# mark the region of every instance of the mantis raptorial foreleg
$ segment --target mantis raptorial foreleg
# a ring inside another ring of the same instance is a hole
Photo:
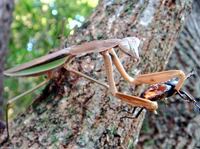
[[[136,96],[132,96],[124,94],[125,93],[118,92],[116,87],[113,75],[113,71],[112,64],[111,56],[110,56],[108,51],[104,51],[106,52],[101,52],[101,53],[103,56],[105,64],[107,76],[108,78],[109,87],[111,92],[113,96],[115,96],[123,101],[124,101],[132,105],[140,107],[144,107],[149,110],[152,111],[156,111],[156,110],[158,107],[157,102],[149,101],[151,100],[141,98]]]
[[[158,72],[146,74],[139,75],[134,78],[133,78],[129,75],[128,74],[123,67],[117,55],[113,49],[109,50],[109,54],[110,53],[114,64],[124,79],[133,84],[137,84],[135,85],[142,84],[155,84],[167,81],[171,79],[176,77],[179,78],[179,82],[176,85],[175,89],[178,91],[179,91],[183,84],[186,78],[187,78],[183,71],[179,70],[173,70]]]
[[[110,49],[109,52],[111,56],[113,62],[117,69],[120,73],[123,78],[127,81],[131,83],[134,81],[134,78],[129,75],[125,70],[118,57],[115,51],[113,50],[115,49]]]
[[[186,75],[182,72],[184,71],[178,70],[168,70],[170,71],[165,71],[152,73],[140,75],[138,75],[135,79],[133,83],[138,84],[146,83],[147,84],[155,84],[167,81],[173,78],[177,78],[176,77],[179,79],[178,82],[175,87],[176,90],[179,91],[183,84],[186,78]]]

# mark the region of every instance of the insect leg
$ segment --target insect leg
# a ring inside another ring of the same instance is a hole
[[[7,135],[7,139],[8,141],[10,134],[9,136],[9,132],[8,117],[8,111],[11,106],[12,108],[12,105],[15,101],[28,94],[31,93],[39,88],[43,86],[50,81],[48,80],[46,80],[44,81],[33,88],[15,97],[9,100],[6,105],[6,123]]]
[[[131,83],[138,84],[143,84],[141,83],[150,84],[156,84],[162,82],[164,82],[176,77],[179,78],[179,82],[177,84],[175,88],[178,92],[179,91],[184,82],[186,78],[186,76],[183,71],[179,70],[173,70],[158,72],[146,74],[136,76],[136,78],[133,78],[129,75],[128,74],[123,67],[123,66],[120,61],[118,57],[113,49],[110,49],[109,51],[112,56],[112,58],[113,62],[120,73],[124,79]]]
[[[135,96],[126,95],[126,94],[119,92],[117,90],[113,76],[113,72],[111,56],[109,55],[108,51],[103,51],[105,52],[101,52],[101,53],[103,56],[105,64],[106,72],[108,80],[109,85],[112,95],[122,100],[123,101],[135,106],[142,107],[143,107],[151,111],[155,111],[158,107],[157,102],[155,102],[145,99]]]
[[[138,84],[144,83],[149,84],[155,84],[167,81],[173,78],[179,78],[179,80],[176,86],[175,87],[176,90],[179,91],[183,84],[186,78],[186,76],[183,71],[179,70],[168,70],[170,71],[165,71],[152,73],[140,75],[136,76],[136,77],[133,83]]]
[[[110,49],[109,52],[111,56],[113,62],[117,69],[125,80],[131,83],[134,81],[134,78],[129,75],[124,68],[119,59],[117,55],[114,50],[115,49]]]
[[[128,118],[128,119],[137,119],[140,115],[144,109],[144,108],[135,107],[133,108],[133,112],[125,111],[125,112],[130,113],[133,115],[132,117],[126,116],[120,118],[120,119]],[[136,108],[139,108],[139,111],[138,110],[136,111]],[[137,113],[136,112],[137,112]],[[136,114],[135,114],[136,113]]]
[[[70,67],[70,63],[72,62],[73,58],[71,59],[65,64],[62,66],[68,71],[74,73],[89,80],[98,84],[107,88],[109,88],[109,86],[108,85],[93,78],[88,76],[83,73],[78,71],[71,68]]]
[[[135,116],[135,118],[138,118],[140,114],[141,114],[144,109],[145,108],[140,108],[140,109]]]
[[[98,84],[107,88],[108,88],[110,87],[106,84],[100,81],[86,75],[85,74],[70,68],[64,68],[68,71],[74,73],[89,80]]]

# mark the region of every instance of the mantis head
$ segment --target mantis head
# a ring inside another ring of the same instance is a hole
[[[128,55],[129,55],[134,58],[135,61],[138,62],[140,61],[139,53],[139,49],[140,41],[137,37],[126,37],[128,38],[123,38],[121,42],[120,41],[119,46],[121,50],[121,51]]]

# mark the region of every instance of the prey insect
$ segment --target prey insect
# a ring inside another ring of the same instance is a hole
[[[136,96],[128,95],[118,91],[114,81],[113,68],[113,63],[121,75],[125,80],[132,84],[140,84],[145,83],[150,85],[155,84],[169,80],[175,77],[178,78],[178,81],[174,88],[177,91],[179,91],[184,82],[186,78],[185,74],[180,70],[172,70],[168,71],[158,72],[147,74],[139,75],[134,78],[129,75],[125,70],[118,57],[115,51],[117,47],[124,53],[130,56],[137,61],[139,61],[139,54],[138,50],[140,42],[139,38],[133,37],[128,37],[121,39],[116,39],[100,40],[88,42],[82,44],[69,47],[41,57],[13,68],[4,71],[4,75],[8,76],[17,77],[31,77],[45,74],[48,76],[46,80],[34,88],[23,93],[9,100],[6,105],[6,113],[7,133],[9,139],[8,118],[8,110],[14,102],[23,96],[32,92],[38,88],[44,85],[51,80],[52,76],[54,70],[60,67],[64,67],[68,71],[74,73],[78,75],[86,78],[103,86],[108,88],[112,95],[125,102],[131,105],[144,108],[150,111],[154,112],[157,110],[158,106],[157,102],[149,100],[145,98]],[[73,59],[77,56],[84,55],[91,53],[100,53],[102,56],[104,61],[106,73],[108,81],[108,85],[104,83],[94,79],[76,70],[70,68],[70,64]]]
[[[172,96],[173,95],[177,94],[178,95],[183,99],[187,101],[192,102],[198,111],[200,111],[200,105],[195,97],[194,97],[185,91],[181,90],[176,90],[175,87],[178,82],[179,81],[175,78],[170,80],[169,80],[165,82],[151,85],[148,89],[143,92],[140,97],[153,101],[156,101],[164,99]],[[186,79],[187,79],[194,75],[194,72],[190,72],[186,77]],[[137,118],[140,114],[144,108],[141,108],[136,115],[135,118]]]

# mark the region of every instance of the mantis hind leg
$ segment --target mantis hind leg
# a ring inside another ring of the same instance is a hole
[[[9,132],[8,117],[8,111],[10,107],[11,107],[13,103],[22,97],[33,92],[34,91],[43,86],[50,81],[48,80],[46,80],[42,82],[33,88],[15,97],[9,100],[6,105],[6,122],[7,136],[6,138],[0,145],[5,143],[6,141],[7,143],[7,139],[8,140],[10,136]]]

